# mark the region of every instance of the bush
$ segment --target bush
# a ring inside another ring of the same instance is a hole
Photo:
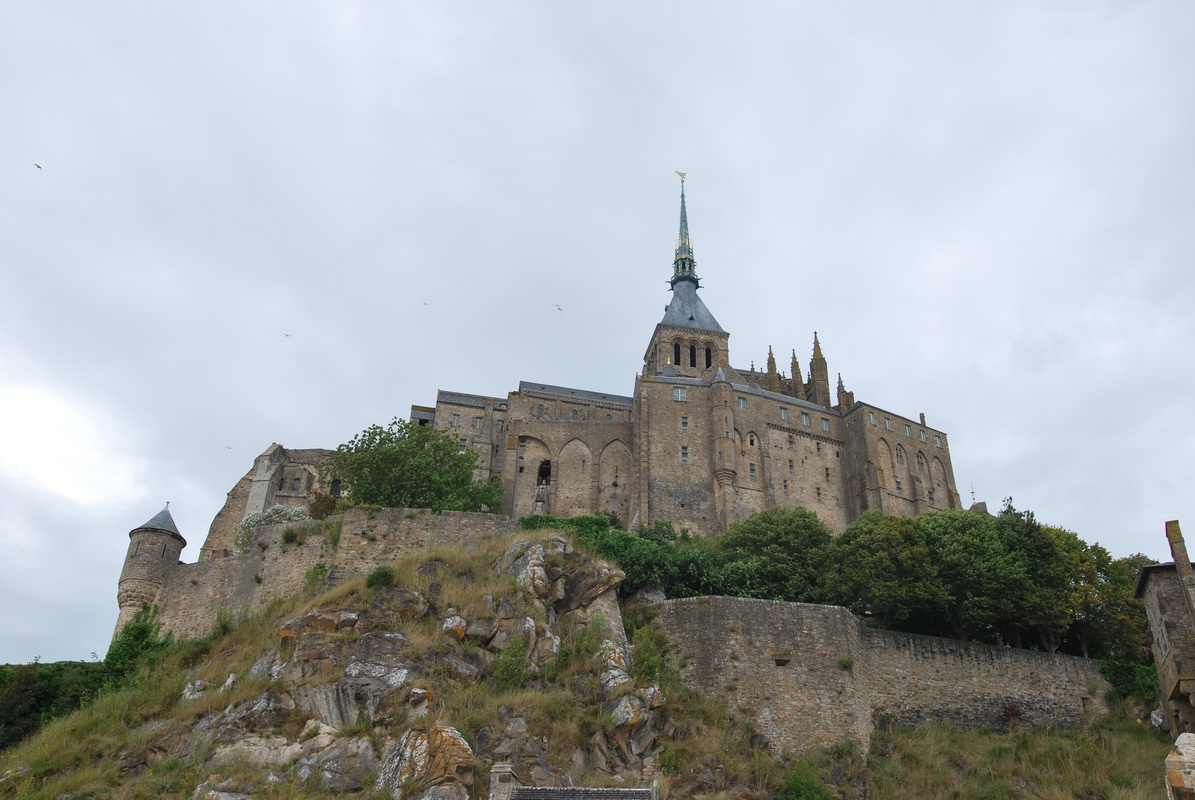
[[[494,682],[500,690],[509,691],[521,687],[531,674],[528,661],[525,652],[525,643],[521,636],[512,635],[492,664],[492,676]]]
[[[374,590],[392,587],[396,582],[396,576],[393,570],[387,566],[381,566],[372,571],[366,579],[366,587]]]
[[[324,583],[330,571],[324,562],[319,562],[307,570],[304,575],[304,591],[308,593],[313,593]],[[391,571],[391,577],[393,580],[393,574]]]
[[[302,544],[303,538],[298,530],[293,527],[288,526],[282,533],[281,541],[285,544]]]
[[[1143,665],[1110,660],[1100,660],[1100,672],[1112,686],[1115,693],[1122,698],[1133,697],[1147,705],[1154,703],[1160,695],[1156,670],[1152,665]]]
[[[122,685],[133,672],[142,666],[152,666],[171,645],[172,635],[160,636],[160,626],[157,620],[157,608],[144,605],[123,628],[112,642],[103,662],[106,682],[114,686]]]
[[[820,782],[812,769],[807,765],[799,764],[786,775],[778,795],[779,800],[831,800],[831,795],[828,789]]]

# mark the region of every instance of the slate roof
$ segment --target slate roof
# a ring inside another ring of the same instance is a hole
[[[151,529],[163,531],[174,535],[181,539],[183,538],[172,518],[167,504],[165,508],[145,523],[133,530]]]
[[[512,790],[511,800],[650,800],[652,793],[651,789],[613,788],[544,787],[533,787],[519,786]]]
[[[661,324],[692,329],[721,332],[725,332],[697,294],[697,285],[690,280],[681,280],[676,283],[673,289],[673,299],[666,308]]]
[[[558,386],[534,383],[526,381],[520,381],[519,388],[519,393],[532,392],[539,392],[557,395],[624,405],[630,405],[634,402],[632,397],[609,394]]]

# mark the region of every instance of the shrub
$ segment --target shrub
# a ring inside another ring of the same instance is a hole
[[[1159,693],[1157,674],[1153,666],[1109,660],[1100,660],[1100,672],[1112,686],[1114,692],[1121,698],[1133,697],[1148,705],[1153,703],[1157,700]]]
[[[831,800],[831,795],[829,791],[818,779],[811,767],[803,764],[799,764],[788,773],[784,779],[778,796],[779,800]]]
[[[366,584],[367,588],[376,590],[394,586],[396,581],[396,577],[393,569],[388,566],[380,566],[371,572],[366,580]]]
[[[303,541],[299,531],[293,527],[288,527],[284,529],[281,539],[284,544],[301,544]]]
[[[324,583],[330,571],[324,562],[319,562],[305,571],[303,586],[306,593],[313,593]]]
[[[528,660],[525,653],[525,643],[521,637],[512,635],[492,664],[492,679],[499,689],[507,691],[519,688],[531,675]]]

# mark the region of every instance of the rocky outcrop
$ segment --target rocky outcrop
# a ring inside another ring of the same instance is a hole
[[[446,561],[429,559],[416,566],[418,585],[341,594],[345,599],[311,609],[274,627],[276,645],[252,662],[243,674],[204,672],[189,679],[179,699],[180,707],[205,708],[189,726],[152,723],[145,734],[153,749],[127,755],[139,770],[167,758],[203,759],[197,797],[232,798],[256,794],[272,784],[294,782],[328,793],[382,792],[403,800],[469,800],[475,775],[495,761],[511,762],[530,784],[573,787],[595,771],[630,786],[653,771],[661,733],[670,730],[664,693],[656,686],[635,686],[632,651],[623,628],[616,593],[624,574],[610,565],[575,551],[567,540],[554,536],[515,541],[490,563],[490,585],[508,585],[510,589],[465,601],[465,608],[440,605],[448,580],[478,581],[475,566],[460,574]],[[565,636],[569,636],[570,658],[584,669],[570,678],[601,727],[579,737],[566,753],[553,752],[552,720],[535,707],[497,707],[497,720],[480,719],[469,735],[439,718],[436,691],[467,691],[468,686],[492,679],[499,664],[527,688],[547,687],[557,673]]]

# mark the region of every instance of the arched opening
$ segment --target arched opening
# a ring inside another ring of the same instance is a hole
[[[551,482],[551,460],[545,460],[540,463],[537,475],[537,486],[548,486]]]
[[[696,345],[690,345],[689,350],[689,357],[690,367],[697,367],[697,362]]]
[[[705,368],[707,369],[712,366],[712,348],[708,346],[705,349]]]
[[[679,366],[681,362],[681,344],[678,342],[674,342],[673,347],[673,357],[672,364]]]
[[[340,479],[332,479],[330,486],[330,494],[333,496],[340,496],[341,492],[341,483]]]

